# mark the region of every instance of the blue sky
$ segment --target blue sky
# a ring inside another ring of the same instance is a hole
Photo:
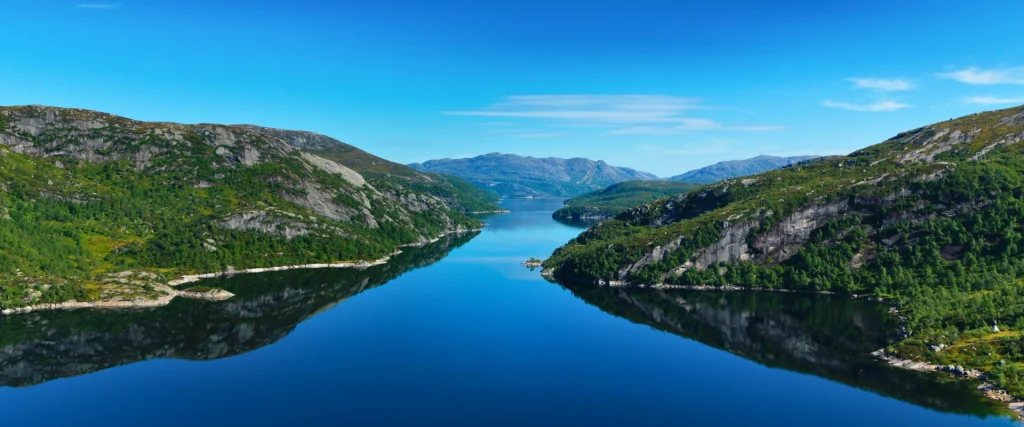
[[[1024,104],[1024,31],[1019,30],[1024,1],[770,1],[554,0],[198,1],[0,0],[4,24],[0,28],[0,105],[40,104],[95,109],[144,120],[256,124],[321,132],[392,160],[404,163],[444,157],[464,157],[496,151],[536,156],[587,157],[668,176],[714,162],[757,155],[842,154],[883,140],[903,130],[974,112]]]

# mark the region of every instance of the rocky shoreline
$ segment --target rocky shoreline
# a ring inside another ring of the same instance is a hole
[[[368,268],[373,266],[385,264],[391,257],[400,253],[399,250],[389,256],[373,261],[363,261],[332,263],[323,263],[270,267],[239,270],[229,269],[221,272],[209,273],[194,275],[187,275],[175,280],[168,282],[168,286],[179,286],[183,284],[196,282],[205,279],[221,277],[227,277],[239,274],[248,274],[291,270],[298,269],[344,268]]]
[[[468,229],[460,228],[455,230],[449,231],[442,233],[437,237],[428,240],[424,240],[419,242],[410,243],[399,245],[399,248],[408,247],[422,247],[432,243],[434,243],[447,236],[453,234],[461,234],[465,233],[482,231],[482,228]],[[390,256],[398,255],[401,251],[397,251]]]
[[[984,373],[978,370],[968,370],[958,365],[934,365],[924,362],[902,359],[887,353],[885,349],[880,349],[870,354],[876,358],[892,366],[897,368],[922,372],[946,372],[957,378],[967,380],[976,380],[981,383],[976,388],[990,399],[1006,403],[1009,409],[1015,413],[1020,420],[1024,420],[1024,400],[1018,400],[1004,390],[999,389],[993,384],[988,382]]]
[[[1018,400],[1007,392],[986,381],[985,374],[977,370],[968,370],[958,365],[934,365],[924,362],[902,359],[886,353],[885,349],[880,349],[870,354],[876,358],[896,368],[918,371],[939,373],[945,372],[960,379],[981,381],[977,388],[987,398],[1001,402],[1006,403],[1008,408],[1015,413],[1020,420],[1024,421],[1024,400]],[[720,286],[701,286],[672,285],[662,283],[650,285],[633,285],[620,281],[608,281],[600,280],[595,283],[600,286],[619,287],[630,287],[656,289],[672,289],[702,291],[744,291],[767,292],[796,293],[809,293],[827,295],[840,295],[830,291],[803,291],[786,289],[764,288],[746,288],[732,285]],[[547,268],[541,271],[542,276],[554,279],[554,269]],[[860,298],[855,294],[849,294],[850,298]]]
[[[204,279],[232,276],[238,274],[246,274],[303,269],[334,268],[357,268],[362,269],[386,263],[392,256],[401,252],[397,251],[391,255],[374,261],[364,261],[295,265],[238,270],[230,269],[219,272],[183,276],[166,284],[151,284],[160,296],[153,299],[137,298],[126,300],[72,301],[53,303],[40,304],[1,310],[0,314],[5,315],[18,314],[44,310],[79,309],[87,308],[92,309],[134,309],[160,307],[169,304],[175,297],[179,297],[217,301],[227,300],[235,295],[221,289],[212,289],[208,291],[178,290],[171,288],[185,284],[197,282]]]
[[[134,298],[127,300],[70,301],[59,303],[47,303],[0,310],[0,315],[18,314],[44,310],[79,309],[134,309],[160,307],[169,304],[175,297],[179,297],[219,301],[229,299],[234,295],[221,289],[213,289],[209,291],[177,290],[172,288],[210,278],[227,277],[239,274],[250,274],[300,269],[351,268],[363,269],[387,263],[394,256],[400,254],[402,250],[397,250],[388,256],[372,261],[359,261],[332,263],[321,263],[255,268],[236,270],[230,267],[224,271],[183,276],[163,284],[151,284],[160,296],[154,299],[142,298]],[[400,247],[423,246],[435,242],[448,235],[479,231],[483,229],[464,229],[460,228],[443,233],[437,237],[426,241],[403,245]]]
[[[35,311],[52,310],[97,309],[136,309],[160,307],[169,304],[174,298],[178,297],[216,301],[225,300],[235,296],[225,290],[213,288],[202,292],[190,290],[178,291],[166,285],[154,284],[154,291],[159,295],[155,298],[135,298],[124,300],[75,301],[70,301],[59,303],[52,303],[40,304],[1,310],[0,314],[5,315],[21,314]]]

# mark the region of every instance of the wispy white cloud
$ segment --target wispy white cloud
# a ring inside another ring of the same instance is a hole
[[[987,96],[974,96],[972,97],[963,98],[965,103],[974,104],[1024,104],[1024,97],[1009,98],[1005,97]]]
[[[684,119],[680,125],[668,126],[636,126],[618,129],[608,132],[611,135],[671,135],[694,131],[709,130],[759,131],[767,131],[784,130],[785,126],[726,126],[712,120],[706,119]]]
[[[904,91],[914,89],[914,84],[912,80],[899,78],[849,78],[846,80],[854,83],[856,87],[861,88],[887,92],[890,91]]]
[[[688,156],[712,154],[734,153],[735,149],[729,141],[715,139],[699,143],[682,144],[674,147],[667,147],[659,145],[648,144],[640,145],[638,149],[652,157],[673,156]]]
[[[853,111],[870,112],[883,112],[899,110],[910,107],[910,105],[892,101],[881,101],[871,104],[856,104],[826,100],[821,105],[831,108],[839,108]]]
[[[539,132],[535,133],[527,133],[515,134],[510,135],[517,138],[552,138],[565,136],[570,134],[567,132]]]
[[[121,3],[86,3],[84,4],[78,4],[76,7],[84,9],[99,9],[103,10],[116,9],[121,7]]]
[[[443,114],[468,116],[522,118],[628,123],[673,121],[682,111],[701,108],[697,100],[663,95],[519,95],[506,97],[503,101],[485,109],[464,111],[444,111]]]
[[[995,69],[982,69],[973,67],[947,73],[941,73],[936,76],[943,78],[952,79],[963,83],[975,85],[992,85],[1001,84],[1024,85],[1024,67],[997,68]]]
[[[707,108],[696,99],[662,95],[518,95],[507,97],[492,106],[477,110],[445,111],[440,113],[448,115],[498,118],[540,119],[575,125],[606,126],[629,126],[610,132],[614,134],[663,134],[699,130],[772,130],[780,127],[734,126],[724,126],[710,119],[687,117],[690,111]]]

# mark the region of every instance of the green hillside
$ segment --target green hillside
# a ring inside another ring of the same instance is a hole
[[[496,209],[483,192],[467,192],[465,181],[418,173],[398,164],[397,173],[366,170],[366,176],[344,165],[304,151],[277,131],[253,126],[197,125],[141,122],[94,111],[33,106],[0,108],[0,305],[0,309],[67,301],[147,301],[167,296],[166,281],[183,274],[272,266],[352,260],[375,260],[392,254],[401,245],[425,242],[447,232],[477,228],[481,223],[465,214],[470,210]]]
[[[1024,123],[1024,106],[972,115],[904,132],[889,140],[844,156],[829,157],[747,178],[726,180],[697,191],[633,208],[581,234],[557,251],[544,263],[548,272],[561,280],[600,283],[736,286],[746,288],[776,288],[872,295],[892,301],[905,319],[903,339],[891,351],[900,356],[943,364],[954,363],[985,371],[991,380],[1021,397],[1024,393],[1024,321],[1024,251],[1021,231],[1024,220]],[[991,333],[994,322],[1004,331]]]
[[[629,181],[612,185],[604,189],[572,198],[565,201],[565,207],[560,209],[553,213],[553,217],[572,220],[599,219],[604,219],[612,217],[630,208],[654,201],[662,198],[687,192],[703,186],[701,184],[667,181]]]

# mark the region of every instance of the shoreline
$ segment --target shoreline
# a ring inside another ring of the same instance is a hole
[[[878,360],[896,368],[921,372],[940,374],[944,372],[959,380],[977,380],[981,382],[976,388],[986,398],[999,402],[1004,403],[1009,410],[1016,415],[1019,421],[1024,421],[1024,400],[1018,400],[1007,392],[986,381],[985,374],[977,370],[965,370],[962,366],[942,365],[934,365],[924,362],[903,359],[887,354],[884,348],[870,353],[872,357]],[[843,296],[853,299],[871,297],[854,294],[845,294],[828,291],[805,291],[770,288],[748,288],[732,285],[728,285],[720,287],[697,285],[692,286],[680,285],[671,285],[662,283],[650,285],[633,285],[619,281],[601,281],[590,284],[605,287],[652,289],[667,290],[672,289],[702,291],[723,291],[727,292],[742,291],[796,293]],[[553,269],[545,269],[540,272],[542,276],[555,280]]]
[[[164,284],[152,284],[162,292],[161,296],[155,299],[137,299],[122,301],[101,300],[97,301],[69,301],[58,303],[45,303],[0,310],[0,315],[11,315],[27,313],[35,311],[89,309],[136,309],[162,307],[168,305],[174,298],[178,297],[218,301],[230,298],[233,294],[222,290],[214,297],[186,290],[180,291],[175,288],[185,284],[194,283],[204,279],[233,276],[237,274],[251,274],[302,269],[343,268],[351,268],[364,269],[385,264],[394,256],[403,252],[399,249],[389,255],[379,259],[370,261],[351,261],[332,263],[320,263],[252,268],[240,270],[229,269],[223,271],[190,275],[185,275]],[[400,245],[399,248],[406,247],[421,247],[438,241],[447,235],[481,231],[482,227],[475,229],[463,229],[447,231],[435,238],[424,242]]]
[[[895,368],[928,373],[947,373],[959,380],[977,380],[981,383],[976,387],[986,398],[1006,404],[1007,408],[1017,416],[1018,420],[1024,421],[1024,400],[1015,399],[1012,395],[989,382],[983,372],[976,370],[966,370],[960,365],[933,365],[928,363],[905,359],[901,359],[896,356],[887,354],[884,348],[872,352],[871,356]]]
[[[356,268],[363,269],[387,263],[391,257],[401,253],[401,251],[396,251],[390,255],[380,259],[371,261],[356,261],[333,263],[320,263],[282,266],[254,268],[239,270],[230,269],[218,272],[198,274],[194,275],[186,275],[174,280],[167,282],[167,286],[176,287],[184,284],[197,282],[204,279],[233,276],[239,274],[250,274],[291,270],[300,269],[345,268]]]

